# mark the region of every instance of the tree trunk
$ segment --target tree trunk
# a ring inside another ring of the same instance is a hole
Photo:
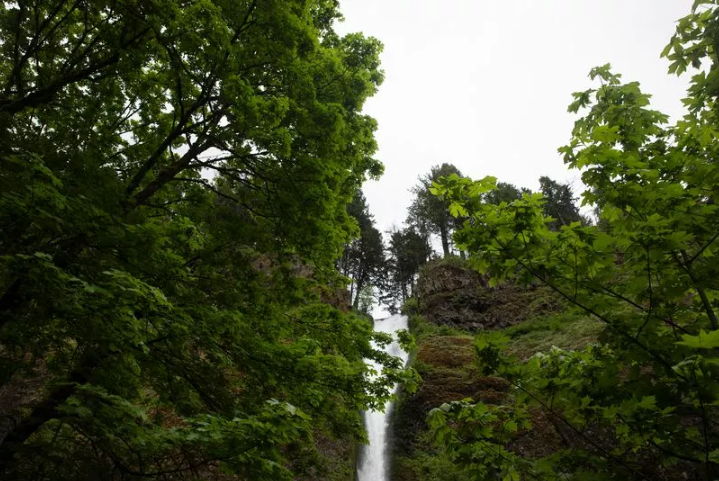
[[[352,306],[355,311],[358,309],[361,292],[364,282],[363,276],[362,276],[357,280],[356,287],[357,285],[355,296],[353,302],[353,306]]]
[[[5,437],[0,443],[0,478],[4,479],[2,474],[7,473],[13,468],[16,454],[20,451],[24,443],[46,423],[57,416],[57,409],[75,392],[76,386],[87,382],[87,373],[79,370],[71,375],[69,382],[61,385],[56,388],[42,401],[33,408],[29,415],[25,417],[9,431]]]
[[[350,305],[353,305],[354,293],[354,289],[355,283],[353,278],[350,285]]]
[[[450,255],[449,242],[449,236],[448,229],[446,225],[440,225],[440,234],[444,256],[444,257],[448,257]]]
[[[0,314],[10,310],[18,303],[21,284],[21,280],[17,278],[0,298]],[[10,315],[4,315],[0,317],[0,328],[10,319]]]
[[[713,309],[711,302],[701,284],[695,276],[692,267],[692,260],[684,250],[680,251],[681,257],[684,262],[680,261],[676,254],[674,257],[687,274],[695,288],[701,300],[709,319],[711,328],[715,330],[719,329],[719,321]]]

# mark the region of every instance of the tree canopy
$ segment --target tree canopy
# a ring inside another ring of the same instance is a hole
[[[331,25],[341,16],[334,0],[233,1],[213,0],[81,1],[41,0],[0,4],[0,406],[0,476],[4,479],[122,479],[190,477],[204,478],[220,471],[251,479],[290,479],[295,456],[313,449],[316,436],[363,438],[359,410],[382,403],[399,371],[396,361],[371,347],[370,323],[320,302],[325,293],[342,285],[334,264],[354,229],[346,208],[362,181],[383,171],[375,157],[375,121],[360,110],[382,81],[379,41],[358,34],[338,35]],[[362,358],[376,359],[386,365],[385,377],[371,378]]]
[[[579,114],[570,143],[560,149],[568,166],[582,171],[585,203],[601,206],[599,226],[589,226],[552,214],[565,225],[557,226],[543,213],[546,197],[539,193],[497,206],[482,199],[496,184],[491,176],[476,182],[453,175],[435,190],[453,203],[452,210],[470,218],[455,240],[471,254],[471,263],[497,281],[507,278],[543,282],[573,306],[603,322],[606,326],[598,344],[573,352],[554,349],[523,363],[502,353],[507,338],[499,332],[479,336],[475,344],[483,373],[501,375],[515,387],[512,402],[498,407],[480,402],[455,402],[434,411],[430,417],[438,440],[455,461],[465,466],[474,477],[495,476],[502,479],[657,479],[661,476],[714,480],[719,472],[719,430],[716,423],[719,400],[719,325],[717,321],[719,222],[715,201],[719,193],[719,169],[715,158],[719,144],[715,86],[719,71],[716,55],[719,13],[715,2],[697,2],[692,13],[678,23],[677,32],[663,54],[671,60],[670,73],[708,66],[692,77],[685,117],[670,125],[666,115],[651,108],[650,99],[635,82],[626,83],[606,65],[591,70],[590,77],[599,83],[596,87],[576,94],[568,110]],[[531,459],[507,447],[516,431],[531,428],[532,413],[541,410],[578,440],[574,448]],[[547,191],[568,199],[572,195],[546,182]]]

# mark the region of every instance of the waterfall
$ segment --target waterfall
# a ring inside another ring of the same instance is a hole
[[[374,410],[365,412],[364,419],[370,445],[364,447],[360,456],[358,474],[359,481],[386,481],[388,477],[387,463],[388,447],[387,442],[389,426],[389,416],[391,408],[391,403],[387,403],[383,412]],[[394,334],[396,331],[407,328],[408,317],[401,315],[395,315],[388,318],[375,320],[374,327],[376,331]],[[399,357],[406,363],[409,354],[401,349],[395,337],[394,341],[383,349],[391,355]],[[378,365],[372,361],[367,362],[379,371]]]

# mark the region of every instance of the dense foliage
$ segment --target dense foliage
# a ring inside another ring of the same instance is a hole
[[[248,479],[282,479],[313,468],[315,436],[363,438],[359,410],[382,402],[398,372],[396,361],[371,348],[370,323],[319,302],[342,284],[334,265],[354,229],[346,208],[363,180],[381,174],[382,166],[373,158],[375,121],[360,112],[381,81],[379,41],[356,34],[339,37],[331,27],[340,16],[335,0],[230,1],[226,0],[105,0],[93,1],[41,0],[0,3],[0,390],[0,477],[4,479],[62,479],[209,478],[219,470]],[[388,366],[388,378],[371,378],[362,358],[374,358]]]
[[[539,177],[540,192],[543,197],[543,211],[546,216],[553,219],[549,224],[550,229],[556,230],[563,225],[569,225],[573,222],[580,221],[586,224],[590,223],[588,219],[581,215],[570,184],[558,182],[546,176]],[[503,202],[509,203],[522,199],[523,195],[533,193],[529,188],[518,188],[512,184],[498,181],[493,188],[483,195],[483,200],[488,203],[498,205]]]
[[[494,178],[473,181],[453,175],[434,190],[453,202],[452,210],[470,218],[454,240],[470,253],[473,265],[496,281],[512,278],[527,282],[539,280],[575,306],[606,324],[599,343],[579,351],[550,350],[523,363],[503,353],[508,338],[500,332],[477,337],[476,346],[483,372],[502,375],[513,387],[512,402],[494,405],[470,401],[446,404],[429,416],[439,444],[476,479],[592,479],[716,479],[719,474],[719,331],[716,312],[719,305],[719,243],[719,216],[716,203],[719,192],[719,128],[717,104],[719,6],[714,2],[697,2],[692,13],[678,23],[677,32],[663,54],[672,61],[670,71],[680,73],[690,66],[700,69],[691,80],[685,117],[671,125],[666,115],[650,108],[650,98],[635,82],[625,83],[606,66],[593,69],[590,77],[600,83],[596,88],[575,94],[569,111],[579,113],[569,145],[560,149],[568,166],[581,170],[585,185],[584,202],[598,207],[601,216],[599,226],[586,226],[577,221],[553,231],[552,219],[543,214],[544,197],[538,193],[508,203],[492,204],[484,201],[485,194],[495,187]],[[529,429],[538,410],[562,428],[571,447],[542,457],[522,457],[510,447],[517,431]]]
[[[379,349],[390,340],[343,302],[348,282],[353,309],[368,312],[376,286],[392,309],[416,294],[419,270],[433,257],[432,236],[437,236],[448,264],[457,251],[494,286],[506,280],[545,285],[575,309],[550,320],[567,339],[577,326],[604,326],[598,343],[566,342],[535,355],[503,333],[482,334],[473,341],[479,366],[466,363],[472,340],[463,334],[425,344],[423,354],[450,357],[467,388],[478,372],[511,389],[493,402],[457,401],[433,410],[428,420],[441,452],[418,466],[435,477],[516,480],[718,479],[719,475],[719,166],[719,1],[697,1],[662,54],[670,60],[670,74],[694,69],[683,118],[671,125],[635,82],[623,83],[608,65],[591,70],[597,87],[575,94],[569,111],[580,114],[568,145],[560,149],[568,166],[582,172],[584,202],[599,215],[595,226],[580,215],[571,187],[542,176],[539,194],[488,178],[472,182],[450,164],[437,165],[418,181],[405,227],[391,231],[385,246],[361,191],[362,182],[383,172],[374,155],[376,122],[361,112],[384,78],[379,64],[380,42],[358,34],[338,35],[332,26],[341,18],[337,0],[23,0],[0,2],[0,464],[0,478],[26,480],[243,479],[344,479],[349,473],[330,473],[323,455],[339,439],[350,444],[364,440],[360,411],[385,404],[393,384],[404,379],[411,390],[416,377]],[[526,457],[512,444],[538,421],[550,419],[568,448]],[[404,304],[416,332],[433,329],[418,322],[419,299]],[[364,360],[382,364],[385,376],[375,376]],[[547,319],[512,331],[539,329]]]

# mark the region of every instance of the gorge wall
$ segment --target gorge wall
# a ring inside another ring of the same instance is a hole
[[[405,310],[410,320],[410,328],[418,342],[410,361],[423,379],[417,391],[411,394],[403,392],[392,417],[392,445],[391,480],[396,481],[462,481],[469,478],[433,446],[426,419],[430,410],[448,402],[470,398],[493,404],[503,403],[511,387],[506,381],[497,377],[479,375],[473,343],[474,335],[483,330],[504,330],[513,338],[509,348],[522,359],[554,345],[565,348],[580,347],[595,340],[601,328],[596,322],[564,310],[562,304],[547,288],[538,286],[522,287],[506,284],[490,288],[486,278],[469,268],[465,261],[455,257],[431,262],[423,270],[418,282],[417,297],[406,303]],[[565,434],[543,413],[533,413],[533,430],[519,433],[514,442],[515,448],[525,455],[544,456],[562,447]]]

